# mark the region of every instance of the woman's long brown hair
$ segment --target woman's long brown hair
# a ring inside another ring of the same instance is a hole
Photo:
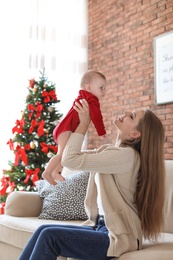
[[[165,182],[164,151],[164,129],[160,119],[156,116],[150,110],[146,110],[144,116],[139,123],[138,128],[141,133],[141,144],[140,149],[141,165],[138,178],[136,193],[135,197],[136,203],[138,210],[144,237],[152,240],[157,238],[161,231],[163,223],[164,194]]]
[[[141,133],[141,137],[130,145],[139,152],[140,156],[141,164],[138,176],[136,192],[135,197],[135,201],[138,211],[141,222],[141,225],[144,237],[150,240],[156,240],[161,232],[163,224],[164,193],[165,185],[164,149],[164,129],[162,124],[160,120],[154,113],[149,110],[146,110],[143,118],[139,122],[137,128]]]

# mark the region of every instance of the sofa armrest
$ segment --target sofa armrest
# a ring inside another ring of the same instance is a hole
[[[165,192],[166,190],[165,199],[164,217],[164,225],[163,232],[169,233],[173,233],[173,197],[173,160],[166,160],[165,163],[166,176],[165,183]]]
[[[7,197],[5,209],[5,214],[7,215],[19,217],[38,217],[41,211],[42,207],[42,201],[39,196],[37,192],[14,191]]]

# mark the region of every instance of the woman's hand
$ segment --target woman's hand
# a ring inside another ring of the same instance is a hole
[[[83,100],[80,100],[80,103],[76,102],[75,103],[74,109],[78,112],[80,122],[78,126],[75,131],[75,133],[78,133],[85,134],[88,129],[89,125],[91,121],[89,107],[88,103],[85,99],[81,99]]]

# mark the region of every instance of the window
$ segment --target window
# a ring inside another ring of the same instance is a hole
[[[49,80],[56,84],[56,90],[58,98],[62,101],[57,105],[60,112],[64,114],[68,111],[72,104],[73,99],[75,98],[79,88],[79,84],[81,76],[87,69],[87,0],[65,0],[61,1],[53,0],[7,0],[0,3],[1,13],[0,21],[1,41],[0,55],[1,83],[1,100],[0,104],[1,114],[1,124],[0,145],[1,149],[0,158],[0,175],[3,169],[7,169],[8,165],[8,160],[13,160],[14,156],[6,143],[12,135],[12,130],[16,120],[21,118],[21,111],[24,107],[27,93],[28,80],[34,77],[37,79],[39,76],[39,71],[44,69]]]

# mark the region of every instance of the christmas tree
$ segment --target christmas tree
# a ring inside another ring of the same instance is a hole
[[[26,98],[25,107],[23,111],[21,111],[21,120],[16,120],[15,125],[12,129],[12,136],[7,143],[10,149],[14,154],[14,161],[9,161],[9,170],[3,170],[3,175],[1,179],[0,194],[1,192],[1,203],[5,202],[6,198],[13,190],[18,191],[36,191],[35,181],[39,180],[50,158],[55,155],[57,151],[57,147],[52,134],[55,127],[62,116],[56,108],[55,104],[59,102],[56,95],[55,85],[48,81],[45,75],[45,71],[40,72],[41,75],[38,81],[34,79],[29,80],[28,92],[29,92]]]

